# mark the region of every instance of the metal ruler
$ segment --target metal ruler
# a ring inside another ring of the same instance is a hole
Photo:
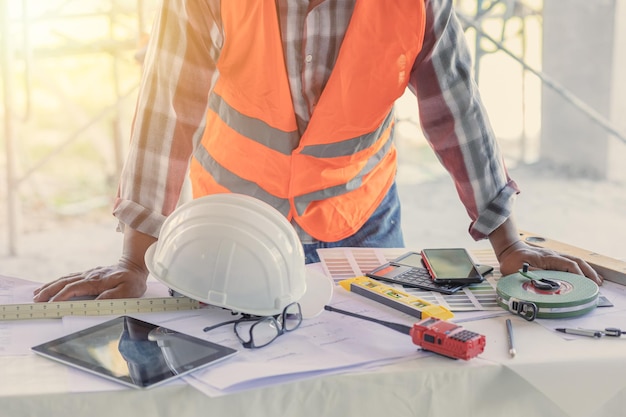
[[[66,316],[123,315],[134,313],[159,312],[189,310],[200,308],[201,302],[185,297],[163,297],[161,298],[140,298],[97,300],[65,301],[41,303],[13,304],[0,305],[0,320],[18,320],[52,318],[60,318]]]

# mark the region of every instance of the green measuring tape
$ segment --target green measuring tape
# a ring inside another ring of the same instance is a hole
[[[19,320],[53,318],[60,318],[66,316],[122,315],[132,313],[159,312],[199,309],[201,302],[185,297],[163,297],[161,298],[144,298],[97,300],[65,301],[41,303],[13,304],[0,305],[0,320]]]
[[[536,318],[564,318],[580,316],[596,308],[598,304],[599,288],[594,282],[587,278],[579,275],[563,272],[562,271],[533,271],[535,276],[558,283],[558,287],[553,289],[540,289],[533,285],[533,281],[520,272],[500,278],[496,288],[498,305],[505,309],[521,316],[529,320]]]

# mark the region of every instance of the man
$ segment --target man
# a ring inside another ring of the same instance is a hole
[[[309,263],[317,260],[317,247],[345,246],[403,247],[399,202],[395,186],[396,152],[393,142],[393,104],[408,86],[417,96],[424,133],[454,182],[471,219],[470,234],[476,239],[489,238],[504,274],[515,272],[526,261],[534,268],[563,270],[583,274],[600,283],[601,279],[585,261],[530,247],[521,241],[512,217],[513,200],[518,191],[516,184],[509,178],[470,72],[471,65],[462,30],[454,15],[452,0],[399,0],[391,2],[355,0],[186,0],[166,0],[156,21],[146,60],[129,152],[113,211],[124,232],[124,251],[118,264],[63,277],[36,290],[35,301],[60,300],[87,295],[109,298],[140,296],[145,291],[147,272],[143,258],[148,246],[157,239],[161,223],[178,205],[186,176],[189,172],[194,196],[223,192],[245,193],[270,203],[289,219],[300,236]]]

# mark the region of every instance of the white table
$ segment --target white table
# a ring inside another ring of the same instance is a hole
[[[565,352],[555,349],[552,362],[537,362],[532,360],[532,351],[551,348],[550,343],[518,344],[519,357],[499,362],[486,359],[476,359],[465,363],[435,356],[385,367],[374,371],[322,377],[214,398],[210,398],[186,384],[141,391],[130,389],[80,394],[65,392],[65,367],[35,356],[1,358],[0,408],[3,416],[68,416],[89,415],[93,417],[119,415],[156,416],[314,416],[533,416],[624,416],[626,412],[624,401],[626,397],[626,345],[620,341],[602,341],[588,340]],[[42,377],[57,384],[57,390],[50,392],[39,388]],[[533,380],[532,375],[547,375],[544,381]]]
[[[579,337],[570,341],[553,330],[559,320],[528,322],[518,316],[502,315],[497,317],[464,323],[464,327],[485,335],[487,339],[486,350],[477,358],[467,361],[447,359],[434,354],[365,371],[320,376],[211,398],[184,382],[147,390],[124,389],[102,390],[95,392],[75,392],[70,380],[71,369],[36,355],[0,356],[0,416],[107,416],[229,416],[385,416],[498,416],[601,417],[626,416],[626,337],[594,339]],[[608,323],[612,326],[626,328],[626,289],[616,286],[619,290],[610,296],[615,308],[597,310],[590,314],[599,323]],[[517,357],[509,357],[505,327],[505,318],[511,318],[514,326]]]

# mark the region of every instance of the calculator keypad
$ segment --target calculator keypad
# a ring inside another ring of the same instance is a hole
[[[411,268],[391,278],[378,276],[374,274],[367,274],[370,278],[379,279],[397,284],[403,285],[429,291],[434,291],[441,292],[445,294],[451,294],[464,286],[465,285],[451,284],[440,284],[433,282],[433,281],[427,269],[415,267],[411,267]]]

